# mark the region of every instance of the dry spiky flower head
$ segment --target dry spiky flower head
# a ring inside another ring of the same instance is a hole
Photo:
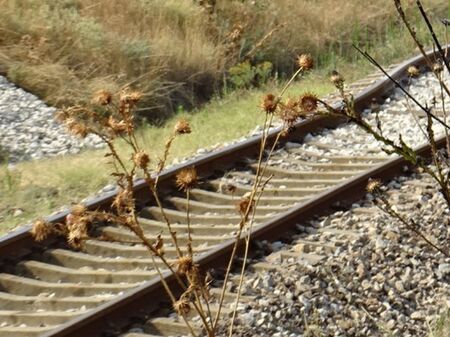
[[[251,200],[251,196],[247,193],[243,195],[240,200],[236,205],[236,207],[240,215],[243,216],[252,212],[254,205],[254,200]]]
[[[418,77],[420,74],[420,70],[415,66],[410,66],[409,68],[408,66],[407,72],[409,77]]]
[[[124,120],[118,121],[112,116],[110,116],[107,122],[107,125],[111,130],[114,135],[120,135],[126,132],[127,132],[128,128],[127,124]]]
[[[95,93],[95,94],[92,99],[92,103],[100,105],[107,105],[111,103],[112,99],[112,95],[111,93],[107,91],[102,89]]]
[[[281,119],[288,128],[292,127],[301,115],[301,111],[299,110],[299,106],[298,102],[290,99],[284,104],[280,104],[281,108],[279,110],[278,115],[280,119]]]
[[[185,134],[189,134],[191,133],[191,129],[189,123],[184,119],[180,119],[176,124],[174,128],[174,130],[175,134],[180,135]]]
[[[120,94],[120,95],[119,99],[122,104],[127,104],[134,105],[138,103],[141,99],[143,95],[142,92],[138,91],[131,91],[128,89],[124,89]]]
[[[306,112],[307,113],[311,113],[317,110],[318,106],[318,98],[315,94],[311,93],[305,93],[300,97],[299,101],[299,105],[302,111]]]
[[[443,65],[441,63],[437,62],[438,63],[433,64],[433,70],[434,72],[439,74],[440,73],[443,71]]]
[[[52,232],[52,225],[49,223],[41,219],[39,219],[33,223],[30,233],[35,240],[39,242],[45,240]]]
[[[67,240],[70,245],[75,248],[80,248],[82,244],[82,242],[88,239],[89,239],[88,230],[88,224],[89,224],[86,218],[82,217],[81,217],[77,219],[72,223],[67,225],[68,231]]]
[[[81,138],[85,138],[88,134],[89,130],[85,124],[75,119],[75,118],[70,117],[65,120],[65,124],[67,129],[72,135],[77,136]]]
[[[148,165],[150,161],[150,157],[149,156],[146,152],[141,150],[141,151],[138,152],[134,154],[133,159],[134,162],[137,167],[144,170],[147,169]]]
[[[175,311],[178,315],[183,316],[187,315],[190,311],[190,305],[188,300],[184,297],[181,298],[173,304],[173,307]]]
[[[378,192],[379,191],[381,186],[382,186],[382,182],[380,180],[376,179],[370,179],[366,187],[367,192],[372,193]]]
[[[127,212],[131,209],[135,208],[134,207],[134,200],[132,195],[128,190],[124,189],[121,189],[117,194],[112,204],[112,207],[116,209],[118,213]]]
[[[297,57],[297,65],[303,70],[309,70],[313,68],[314,66],[314,61],[311,55],[309,54],[302,54]]]
[[[198,180],[197,172],[195,168],[194,167],[190,167],[190,168],[183,169],[177,173],[176,178],[176,184],[180,190],[188,191],[194,187]]]
[[[263,100],[262,107],[265,112],[269,114],[271,114],[275,112],[277,108],[279,101],[279,99],[274,96],[276,95],[271,94],[267,94],[264,98]]]
[[[177,271],[180,275],[184,275],[190,272],[194,267],[194,262],[192,258],[192,257],[186,255],[184,256],[179,257],[176,263],[177,267]]]
[[[332,71],[330,78],[330,80],[333,84],[335,87],[339,88],[343,86],[344,80],[343,76],[338,72],[334,70],[335,71]]]
[[[77,204],[77,205],[72,206],[71,210],[71,214],[78,216],[80,216],[84,214],[87,210],[85,206],[81,204]]]

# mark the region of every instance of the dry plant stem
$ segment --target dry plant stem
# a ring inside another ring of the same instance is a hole
[[[423,134],[426,138],[428,137],[427,134],[420,123],[417,116],[414,113],[411,106],[410,101],[408,97],[406,97],[406,103],[408,111],[409,111],[413,118],[416,124],[419,128]],[[410,79],[409,77],[407,86],[409,87],[411,83],[411,77]],[[445,123],[445,118],[444,121]]]
[[[375,203],[380,209],[398,220],[406,227],[417,235],[424,240],[427,244],[447,257],[450,257],[449,252],[438,246],[429,239],[418,229],[418,225],[411,219],[409,223],[404,217],[394,210],[385,196],[380,193],[379,192],[377,196],[382,202],[384,206],[383,208],[375,199]]]
[[[185,292],[186,286],[177,273],[172,268],[165,258],[155,250],[144,234],[138,223],[138,220],[133,208],[132,211],[137,227],[132,229],[135,233],[144,243],[148,248],[160,258],[174,276],[181,287]],[[172,230],[170,222],[164,212],[157,190],[157,184],[151,185],[150,174],[146,168],[144,174],[146,180],[163,215],[166,220],[166,224],[171,234],[171,236],[180,258],[182,255],[175,234]],[[195,295],[197,303],[193,302],[194,307],[200,317],[205,328],[208,331],[209,335],[211,331],[205,316],[197,291],[195,291]],[[173,135],[166,144],[164,158],[158,172],[158,176],[164,167],[169,152],[170,146],[175,138]],[[136,154],[139,150],[135,137],[129,141],[134,144],[133,148]],[[191,333],[195,336],[195,334],[192,328],[188,322],[185,315],[183,313],[183,317]],[[192,239],[189,232],[189,247],[192,247]],[[173,293],[171,298],[174,305],[176,301],[174,298]],[[161,280],[165,283],[159,270],[158,272]],[[129,184],[132,188],[132,179]],[[192,257],[192,248],[190,251]],[[136,169],[134,165],[133,170]]]
[[[113,143],[113,142],[103,135],[99,133],[96,133],[96,135],[100,137],[107,145],[115,161],[117,161],[124,172],[126,174],[128,174],[128,171],[125,165],[118,154]]]
[[[449,207],[450,207],[450,191],[448,185],[448,179],[441,164],[437,147],[435,140],[434,132],[432,128],[432,119],[428,117],[427,132],[428,132],[429,138],[432,154],[432,158],[435,166],[436,166],[439,179],[436,179],[439,184],[441,188],[441,192],[443,196]]]
[[[422,104],[418,102],[416,98],[409,93],[401,84],[389,75],[381,65],[366,52],[365,52],[360,49],[355,45],[352,46],[360,53],[371,63],[375,66],[392,82],[420,108],[422,110],[428,115],[429,115],[435,120],[445,127],[446,128],[450,128],[450,126],[446,124],[446,123],[436,116],[429,111],[431,110],[427,108],[422,105]],[[446,84],[441,84],[444,85]],[[449,95],[450,97],[450,92]]]
[[[358,116],[355,111],[346,111],[354,108],[350,104],[342,91],[344,106],[343,110],[346,117],[370,134],[377,140],[383,143],[394,150],[393,151],[383,150],[389,154],[394,152],[413,164],[421,168],[433,178],[441,187],[444,198],[450,207],[450,192],[448,189],[447,181],[440,179],[441,175],[437,175],[433,170],[431,170],[421,158],[416,156],[414,150],[409,147],[404,143],[400,146],[396,145],[393,141],[376,132],[369,124],[360,118]],[[338,115],[342,115],[341,111],[335,109],[322,100],[318,101],[323,104],[330,113]],[[430,140],[434,142],[434,136],[433,134]],[[431,116],[427,117],[431,119]]]
[[[231,267],[235,257],[242,232],[243,229],[248,220],[249,214],[252,209],[252,205],[254,201],[261,179],[261,168],[264,150],[265,149],[269,133],[269,130],[273,120],[273,114],[271,114],[267,124],[267,112],[266,114],[264,124],[262,137],[259,154],[255,180],[254,182],[246,211],[239,224],[239,229],[235,239],[235,241],[227,268],[219,302],[219,307],[214,321],[213,328],[215,330],[217,326],[224,298],[230,272],[231,272]],[[303,68],[301,66],[294,74],[286,84],[276,99],[280,101],[283,96],[296,77],[303,72]],[[265,166],[267,168],[267,163],[282,133],[281,130],[277,135],[276,139],[272,147]],[[248,253],[250,238],[246,241],[245,252]],[[238,291],[236,304],[236,308],[240,295],[240,291]],[[243,275],[241,272],[240,284],[242,283]],[[233,317],[233,323],[236,310],[234,310]],[[230,329],[231,334],[232,332],[232,323]],[[243,264],[245,266],[246,257]],[[255,210],[253,207],[253,213]],[[254,218],[253,214],[252,220]]]
[[[167,161],[167,160],[170,150],[172,144],[175,139],[176,135],[172,135],[167,141],[165,145],[165,149],[164,152],[163,157],[158,165],[158,169],[156,173],[155,184],[155,186],[157,186],[159,181],[160,174],[164,168]]]
[[[144,173],[144,178],[153,196],[166,224],[168,228],[172,241],[177,252],[177,254],[179,258],[183,256],[183,254],[180,248],[177,240],[176,235],[171,226],[171,223],[167,216],[165,212],[158,194],[156,185],[152,183],[152,178],[150,174],[146,169]]]
[[[175,277],[177,281],[181,288],[185,291],[187,288],[184,282],[183,282],[178,274],[172,267],[165,258],[154,249],[151,243],[145,236],[142,231],[136,231],[136,229],[132,229],[134,233],[138,236],[147,248],[153,253],[160,258],[162,262],[166,265],[169,270]],[[203,311],[201,307],[197,303],[193,302],[194,307],[197,312],[202,320],[204,326],[209,332],[209,326],[204,315],[202,315]],[[162,273],[158,272],[160,278],[163,283],[166,283],[163,277]],[[170,299],[174,299],[173,293]],[[176,300],[172,302],[175,304]],[[170,288],[169,289],[170,292]]]
[[[249,205],[245,213],[242,217],[238,225],[238,231],[235,236],[234,243],[225,274],[219,302],[218,310],[215,317],[213,325],[213,330],[217,329],[217,325],[220,317],[221,309],[222,308],[226,290],[226,286],[231,272],[231,268],[236,254],[243,228],[247,220],[248,215],[254,195],[256,188],[258,174],[262,159],[263,155],[264,148],[267,140],[268,130],[266,134],[266,128],[270,127],[273,116],[272,114],[269,120],[266,113],[263,127],[262,138],[261,140],[258,161],[258,166],[255,181],[252,188]]]
[[[437,166],[438,170],[438,175],[426,165],[420,158],[412,157],[410,154],[415,152],[408,146],[406,150],[402,147],[397,146],[393,141],[379,134],[366,122],[359,118],[353,117],[354,113],[347,113],[347,117],[370,134],[376,139],[393,148],[395,153],[399,154],[407,160],[420,167],[437,181],[440,186],[445,200],[450,206],[450,194],[443,173],[441,166]],[[416,227],[409,225],[404,219],[400,219],[408,228],[412,230],[434,248],[438,250],[448,257],[448,253],[444,251],[435,245],[422,233]],[[437,152],[434,138],[434,134],[432,130],[431,116],[428,116],[429,126],[427,129],[430,143],[433,153]],[[397,218],[399,215],[390,207],[389,209],[394,213],[391,214]],[[437,154],[433,154],[432,158],[437,160]],[[333,108],[326,104],[327,109],[333,109]],[[384,198],[382,200],[388,204],[388,201]],[[402,145],[406,147],[406,143]],[[327,103],[322,102],[323,105]]]
[[[188,251],[188,255],[193,259],[192,238],[191,234],[190,219],[190,190],[189,187],[186,191],[187,204],[186,217],[187,215],[188,237],[188,242],[187,247]],[[196,300],[201,311],[200,315],[206,317],[202,305],[201,298],[203,298],[206,304],[206,307],[209,320],[212,322],[212,316],[210,308],[208,298],[207,300],[205,292],[202,288],[200,291],[200,295],[199,296],[199,292],[196,288],[195,290],[195,294]]]
[[[424,9],[420,0],[416,0],[416,3],[423,18],[436,45],[440,54],[442,60],[446,67],[448,72],[450,73],[450,66],[448,61],[445,56],[445,53],[438,39],[437,38],[432,25]]]
[[[255,215],[256,215],[256,211],[265,187],[269,182],[273,176],[272,174],[263,184],[256,200],[254,206],[252,210],[252,215],[249,224],[248,232],[245,238],[245,250],[243,259],[243,263],[241,267],[240,277],[239,279],[238,288],[234,305],[233,313],[232,318],[230,324],[229,337],[231,337],[233,332],[234,322],[236,317],[238,304],[239,304],[241,294],[245,271],[247,263],[250,242],[250,238],[253,227]]]
[[[250,237],[254,222],[254,218],[256,214],[256,210],[265,187],[270,180],[272,179],[273,175],[271,175],[262,185],[261,183],[269,161],[278,142],[284,130],[281,130],[277,135],[275,140],[268,155],[264,166],[260,175],[254,179],[259,180],[255,185],[257,188],[261,185],[260,191],[257,198],[254,206],[252,210],[252,215],[250,219],[249,224],[248,233],[245,239],[245,248],[243,262],[242,266],[238,285],[238,289],[235,302],[234,307],[232,318],[230,324],[229,337],[233,336],[232,335],[234,323],[236,317],[237,307],[240,299],[242,287],[248,254],[250,242]]]
[[[285,93],[288,88],[289,88],[296,77],[303,72],[303,68],[301,66],[294,74],[286,84],[280,93],[278,97],[280,100]]]
[[[445,37],[445,41],[447,47],[449,43],[448,35],[448,31],[446,26],[444,24],[444,28],[445,34],[444,32]],[[448,49],[446,49],[445,52],[445,58],[447,58],[448,54]]]
[[[190,221],[190,189],[187,189],[186,191],[187,205],[186,213],[188,230],[188,242],[187,246],[188,250],[188,253],[191,258],[193,257],[192,242],[191,232]]]
[[[395,5],[400,17],[412,38],[419,49],[425,60],[428,66],[432,71],[436,77],[439,81],[446,93],[450,96],[450,91],[448,87],[446,85],[440,78],[439,73],[434,70],[432,62],[426,53],[424,48],[422,44],[418,39],[416,34],[414,30],[407,19],[405,14],[400,0],[394,0]]]
[[[446,124],[447,122],[447,113],[445,105],[445,101],[444,90],[442,86],[440,84],[440,92],[443,114],[443,119]],[[450,143],[449,134],[447,129],[445,129],[446,140],[446,144],[447,154],[449,157],[450,153]],[[438,75],[440,79],[440,83],[442,81],[443,83],[443,78],[442,73]],[[447,33],[446,35],[446,40],[447,38]]]

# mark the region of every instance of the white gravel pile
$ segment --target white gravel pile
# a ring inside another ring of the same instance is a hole
[[[85,148],[99,148],[103,147],[103,143],[98,137],[90,135],[84,139],[78,139],[68,134],[63,126],[54,119],[56,109],[48,106],[37,97],[13,85],[4,77],[0,76],[0,147],[9,152],[9,162],[15,162],[23,160],[38,159],[60,155],[76,153]]]

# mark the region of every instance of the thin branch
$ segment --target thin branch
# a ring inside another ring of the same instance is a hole
[[[438,39],[437,38],[432,25],[424,9],[420,0],[416,0],[416,3],[423,18],[437,47],[442,60],[446,67],[448,72],[450,73],[450,66],[448,61],[446,58],[445,53]]]
[[[435,120],[445,127],[450,129],[450,126],[438,117],[431,113],[429,108],[425,107],[413,96],[396,80],[386,72],[384,68],[369,54],[367,52],[363,51],[353,44],[353,47],[371,63],[376,67],[398,88],[406,95],[422,110],[428,115]]]

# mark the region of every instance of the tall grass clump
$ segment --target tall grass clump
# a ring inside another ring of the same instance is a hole
[[[115,92],[130,84],[144,92],[139,113],[156,121],[164,118],[180,105],[189,108],[200,104],[225,87],[245,88],[263,83],[271,76],[289,78],[295,70],[295,55],[308,50],[321,67],[332,69],[340,62],[360,60],[349,48],[353,43],[376,51],[377,46],[394,43],[396,48],[387,48],[375,56],[381,57],[380,61],[389,61],[409,55],[415,46],[409,42],[395,43],[405,36],[405,29],[399,23],[389,0],[370,2],[356,0],[342,1],[337,7],[335,0],[310,1],[306,0],[252,1],[223,0],[209,1],[179,0],[67,0],[63,1],[43,0],[0,0],[0,66],[12,81],[58,106],[89,103],[90,93],[102,88]],[[445,16],[447,0],[428,0],[432,15]],[[419,35],[425,30],[418,26]]]
[[[0,0],[0,62],[7,66],[9,76],[13,81],[45,98],[50,103],[59,105],[88,102],[91,92],[104,88],[116,93],[120,88],[131,84],[144,93],[143,105],[149,109],[157,108],[161,111],[180,100],[194,101],[192,93],[203,92],[212,87],[223,64],[220,45],[207,32],[205,14],[189,0],[123,1],[105,1],[81,0],[55,1],[51,0],[33,1]]]

